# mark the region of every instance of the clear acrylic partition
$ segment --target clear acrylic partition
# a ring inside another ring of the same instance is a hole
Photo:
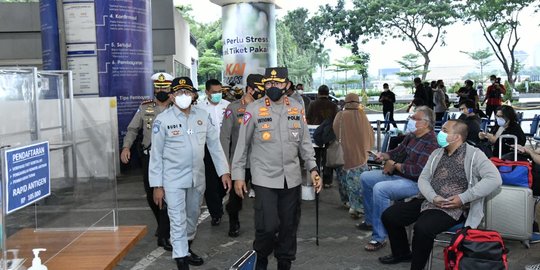
[[[34,204],[7,215],[2,211],[0,232],[2,257],[0,269],[18,269],[16,265],[22,261],[27,268],[31,263],[32,250],[24,245],[24,241],[16,241],[23,233],[58,235],[54,239],[39,241],[47,251],[45,256],[41,256],[44,264],[88,230],[116,230],[118,225],[116,182],[116,169],[118,145],[116,111],[116,100],[112,98],[73,98],[72,80],[70,71],[39,71],[34,68],[0,68],[0,112],[4,115],[0,119],[0,147],[7,149],[11,147],[25,146],[37,141],[49,141],[51,195]],[[2,199],[2,210],[5,201]]]

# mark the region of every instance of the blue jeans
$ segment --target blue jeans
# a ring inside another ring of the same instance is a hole
[[[381,218],[382,214],[390,205],[391,201],[408,198],[418,194],[419,190],[416,182],[397,175],[386,175],[382,174],[382,170],[375,170],[362,173],[360,177],[362,184],[364,203],[365,222],[373,226],[372,240],[379,242],[386,240],[387,233],[382,223]]]

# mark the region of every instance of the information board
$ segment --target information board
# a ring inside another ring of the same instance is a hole
[[[6,213],[9,214],[28,205],[36,202],[50,195],[50,175],[49,144],[47,141],[26,146],[5,150],[3,163],[5,170],[4,175],[5,179],[4,186],[6,193]]]

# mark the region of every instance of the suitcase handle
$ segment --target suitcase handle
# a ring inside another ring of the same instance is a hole
[[[513,139],[514,143],[514,161],[517,161],[517,150],[518,140],[517,136],[510,134],[503,134],[499,136],[499,158],[503,159],[502,158],[502,147],[503,139]]]

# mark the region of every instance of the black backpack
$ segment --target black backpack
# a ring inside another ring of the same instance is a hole
[[[336,139],[336,135],[333,131],[333,119],[326,119],[316,128],[313,134],[313,139],[315,143],[319,146],[323,146],[323,145],[327,144]]]

